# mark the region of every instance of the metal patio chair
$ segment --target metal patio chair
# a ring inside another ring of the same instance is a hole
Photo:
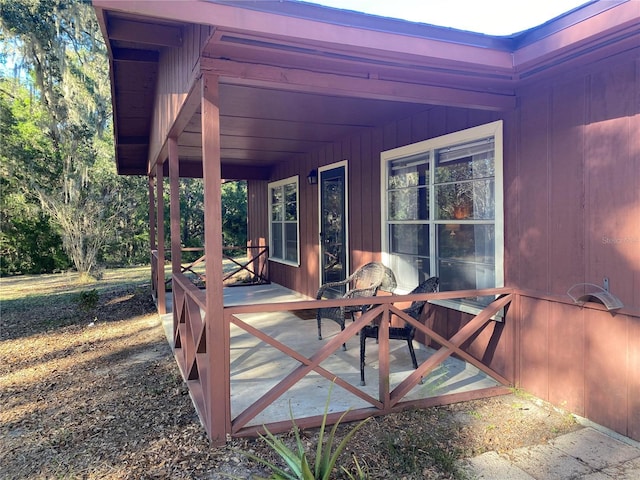
[[[316,295],[316,299],[319,300],[323,298],[327,289],[342,286],[347,286],[348,290],[341,298],[371,297],[376,295],[379,289],[388,292],[393,292],[397,284],[394,274],[389,268],[378,262],[370,262],[359,268],[351,275],[344,280],[336,282],[327,283],[321,286]],[[317,317],[318,339],[322,339],[321,327],[323,318],[331,319],[340,325],[341,330],[344,330],[346,319],[350,317],[353,321],[355,313],[367,311],[369,305],[358,306],[319,308],[317,312]],[[343,344],[343,350],[347,346]]]
[[[413,344],[416,328],[412,325],[405,323],[404,327],[389,327],[389,340],[403,340],[407,341],[408,346],[414,370],[418,367]],[[379,325],[366,325],[360,332],[360,366],[361,380],[360,385],[365,386],[365,373],[364,375],[366,340],[368,338],[374,338],[378,341],[379,333]],[[430,293],[438,291],[439,281],[439,277],[431,277],[420,284],[408,294]],[[402,310],[417,321],[427,300],[422,301],[415,301],[407,308]]]

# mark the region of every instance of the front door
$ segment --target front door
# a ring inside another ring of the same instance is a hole
[[[346,212],[347,185],[346,178],[346,162],[339,163],[319,169],[320,217],[320,254],[321,280],[322,284],[344,280],[348,271],[348,250],[346,232],[347,221]],[[344,285],[327,292],[327,297],[341,297],[346,291]]]

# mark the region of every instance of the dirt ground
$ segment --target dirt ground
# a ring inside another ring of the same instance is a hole
[[[0,479],[208,479],[265,477],[270,474],[240,452],[247,451],[277,461],[272,451],[259,439],[236,439],[224,447],[214,448],[209,443],[195,413],[150,298],[144,269],[138,278],[111,272],[95,285],[78,286],[67,275],[0,279]],[[542,442],[580,427],[570,415],[522,393],[516,392],[510,395],[423,410],[412,410],[370,420],[352,439],[340,463],[351,470],[354,455],[370,479],[440,479],[465,478],[458,466],[459,460],[490,451],[502,451]],[[310,451],[315,451],[316,430],[303,431],[303,438]],[[339,436],[345,435],[353,426],[347,424],[339,428]],[[292,441],[292,435],[283,435],[286,442]],[[334,478],[346,478],[341,472]]]

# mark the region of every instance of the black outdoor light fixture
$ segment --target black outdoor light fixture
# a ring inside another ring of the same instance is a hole
[[[318,173],[317,169],[312,169],[309,173],[307,177],[307,181],[309,185],[314,185],[318,183]]]

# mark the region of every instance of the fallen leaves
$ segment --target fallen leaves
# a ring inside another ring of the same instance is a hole
[[[247,460],[241,451],[251,451],[259,457],[275,459],[272,451],[257,439],[235,439],[223,448],[212,448],[198,419],[147,291],[125,282],[101,294],[96,310],[98,318],[92,327],[87,326],[94,317],[73,316],[62,287],[58,292],[48,283],[51,296],[47,302],[38,297],[32,309],[24,298],[7,310],[3,303],[3,340],[0,344],[0,479],[80,478],[85,479],[197,479],[250,478],[252,473],[267,474],[258,465]],[[409,411],[374,419],[357,433],[347,447],[343,464],[350,465],[352,454],[366,467],[370,478],[440,479],[455,478],[455,468],[445,469],[452,460],[492,449],[499,451],[523,444],[540,442],[574,428],[566,415],[512,395],[445,407]],[[304,431],[305,442],[313,453],[317,431]],[[344,425],[339,428],[338,438],[342,438],[352,426]],[[52,328],[43,328],[51,318],[57,319]],[[33,293],[34,289],[22,286],[24,290]]]

